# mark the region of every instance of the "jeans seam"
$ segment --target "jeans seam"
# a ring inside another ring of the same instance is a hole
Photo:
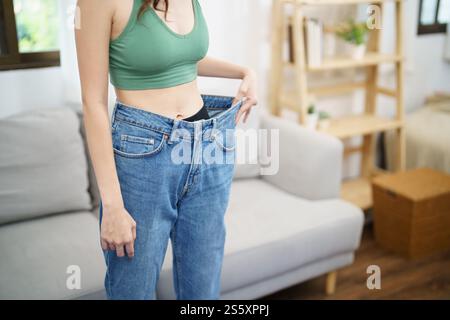
[[[202,140],[200,139],[196,139],[195,136],[192,142],[193,142],[192,155],[191,163],[189,167],[187,177],[180,196],[181,200],[187,192],[189,188],[192,184],[191,177],[193,178],[193,174],[194,172],[197,168],[195,165],[196,157],[198,150],[199,143],[200,145],[202,145]],[[194,131],[194,136],[197,134],[197,130],[195,128]]]
[[[173,260],[174,267],[176,271],[174,272],[175,276],[175,278],[174,280],[176,284],[178,298],[182,297],[181,296],[181,292],[180,279],[180,270],[178,260],[177,248],[176,243],[176,231],[177,221],[174,226],[173,233],[173,252],[174,262]]]
[[[108,288],[107,289],[107,294],[108,298],[112,298],[111,278],[111,274],[108,266],[106,273],[107,271],[107,284]],[[107,253],[108,265],[111,263],[110,260],[110,253],[107,249]]]

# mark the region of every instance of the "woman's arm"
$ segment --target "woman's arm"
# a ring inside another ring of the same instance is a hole
[[[102,236],[101,240],[103,249],[115,249],[118,255],[123,257],[125,245],[129,256],[134,251],[132,241],[135,225],[131,217],[125,210],[122,198],[114,160],[108,110],[108,76],[109,54],[109,42],[111,31],[111,24],[114,13],[114,1],[92,0],[78,0],[77,20],[81,24],[75,27],[76,44],[82,93],[83,113],[83,119],[85,127],[89,152],[98,184],[103,206],[103,216],[101,230]]]
[[[242,98],[246,98],[236,117],[236,123],[238,123],[242,115],[245,115],[243,120],[245,123],[253,106],[257,105],[257,94],[256,81],[257,77],[255,72],[250,68],[237,65],[232,63],[207,56],[198,63],[198,76],[226,78],[233,79],[243,79],[237,94],[233,102],[237,102]]]
[[[208,56],[199,61],[198,66],[198,75],[206,77],[214,77],[234,79],[243,79],[248,73],[252,72],[251,69],[238,65],[222,60],[214,58]]]

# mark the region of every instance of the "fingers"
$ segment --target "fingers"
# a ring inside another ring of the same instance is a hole
[[[238,124],[241,117],[243,111],[241,110],[239,110],[237,114],[235,119],[235,123]]]
[[[130,258],[134,256],[134,242],[136,239],[136,224],[134,220],[131,220],[131,232],[128,236],[124,237],[124,241],[116,239],[116,240],[106,238],[102,237],[100,239],[102,249],[105,250],[116,251],[117,257],[123,257],[126,255]]]
[[[132,235],[134,241],[136,238],[136,224],[135,222],[132,228]]]
[[[246,101],[246,102],[241,108],[238,112],[236,116],[236,124],[239,123],[240,118],[244,115],[244,122],[246,122],[251,110],[251,109],[255,104],[255,100],[249,100],[251,101]]]
[[[240,100],[247,96],[249,84],[248,84],[245,80],[241,85],[237,94],[232,102],[233,105],[239,101]]]
[[[123,245],[120,245],[116,246],[116,253],[117,257],[124,257],[125,254],[124,247]]]
[[[245,113],[248,107],[248,103],[244,103],[246,104],[243,104],[241,108],[239,109],[235,118],[235,123],[238,124],[242,115]]]
[[[247,112],[247,109],[241,108],[243,109],[240,109],[236,117],[236,124],[239,123],[240,119],[241,118],[243,114]]]
[[[119,257],[124,257],[126,253],[126,255],[131,258],[134,257],[134,245],[135,235],[133,239],[133,240],[128,243],[124,245],[114,245],[110,243],[108,244],[106,241],[102,240],[102,248],[103,250],[107,250],[116,251],[116,255]]]
[[[232,102],[232,105],[234,105],[243,98],[244,98],[244,95],[239,92],[235,97]]]
[[[126,250],[129,258],[134,257],[134,242],[136,239],[136,224],[134,221],[132,228],[132,239],[133,239],[128,245],[127,243]]]
[[[134,257],[134,238],[133,240],[129,242],[124,245],[115,245],[115,249],[117,257],[123,257],[126,255],[131,258]]]
[[[130,258],[134,257],[134,241],[129,242],[131,243],[126,244],[125,249],[128,256]]]
[[[108,244],[105,240],[101,239],[100,239],[102,251],[103,250],[105,251],[108,250]]]
[[[250,108],[244,115],[244,117],[243,122],[246,123],[248,118],[250,114],[252,109]]]

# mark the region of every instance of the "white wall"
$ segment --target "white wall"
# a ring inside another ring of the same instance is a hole
[[[405,19],[408,23],[405,29],[408,36],[408,41],[406,45],[406,49],[410,54],[411,61],[407,64],[407,68],[405,78],[406,85],[405,100],[408,112],[414,110],[421,106],[426,96],[438,90],[450,92],[450,63],[444,59],[445,38],[445,34],[417,35],[418,11],[418,0],[408,0],[405,5],[407,15]]]
[[[0,118],[8,116],[17,113],[35,108],[50,107],[59,107],[63,104],[61,73],[61,68],[57,67],[14,71],[0,71]]]
[[[450,63],[444,59],[445,34],[417,35],[418,20],[419,0],[405,0],[404,5],[404,53],[406,59],[404,81],[405,91],[404,95],[405,101],[405,108],[407,113],[411,112],[422,106],[426,97],[436,91],[445,91],[450,92]],[[395,43],[395,38],[394,31],[394,7],[393,3],[388,3],[385,8],[386,9],[384,17],[382,48],[384,52],[393,52]],[[381,80],[384,84],[395,86],[394,68],[385,68]],[[390,109],[394,105],[391,99],[383,99],[380,102],[384,114],[391,114]]]

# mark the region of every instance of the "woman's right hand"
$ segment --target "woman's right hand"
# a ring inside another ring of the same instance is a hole
[[[102,213],[101,234],[101,245],[103,250],[115,250],[118,257],[123,257],[126,253],[130,258],[134,256],[134,242],[136,238],[136,223],[134,220],[124,207],[117,208],[111,209],[104,208]]]

